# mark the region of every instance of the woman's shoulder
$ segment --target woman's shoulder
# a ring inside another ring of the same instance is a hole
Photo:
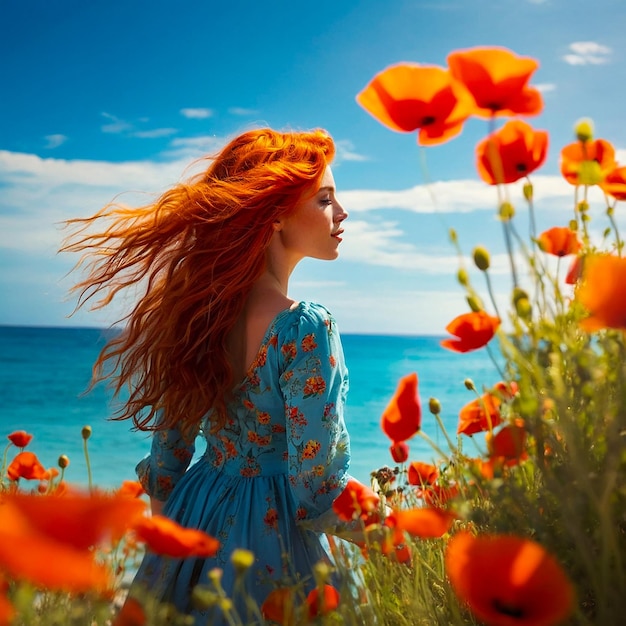
[[[329,323],[334,324],[334,318],[331,312],[323,305],[315,302],[307,301],[299,301],[284,312],[287,324],[298,325],[305,325],[307,324],[328,326]]]

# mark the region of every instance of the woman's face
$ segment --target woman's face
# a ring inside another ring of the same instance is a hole
[[[348,215],[336,198],[335,184],[331,168],[327,167],[322,178],[319,189],[311,196],[307,195],[296,208],[290,216],[281,220],[280,236],[284,249],[299,260],[306,257],[327,260],[338,258],[343,229],[341,225]]]

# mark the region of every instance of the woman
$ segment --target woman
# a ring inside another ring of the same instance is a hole
[[[349,480],[349,441],[342,414],[349,380],[334,317],[320,304],[293,301],[288,295],[288,280],[295,266],[304,258],[336,259],[347,214],[337,199],[330,164],[335,152],[332,140],[325,132],[281,133],[266,129],[246,132],[229,143],[199,176],[164,193],[153,205],[137,209],[107,207],[90,219],[77,221],[84,228],[65,249],[90,253],[89,275],[76,287],[80,292],[79,304],[100,295],[97,306],[104,306],[121,290],[132,286],[142,292],[126,321],[125,331],[104,348],[97,363],[100,378],[112,378],[117,392],[128,386],[130,395],[116,419],[132,419],[137,429],[154,431],[151,454],[137,465],[138,476],[151,498],[153,513],[162,512],[184,526],[204,530],[221,542],[215,558],[172,560],[148,553],[139,569],[134,590],[142,584],[160,600],[171,602],[182,612],[193,614],[197,624],[219,623],[218,609],[201,611],[191,602],[191,590],[198,584],[208,585],[208,572],[221,567],[223,588],[231,598],[236,574],[230,559],[233,549],[248,548],[256,558],[246,577],[246,592],[260,605],[278,581],[302,584],[305,591],[313,586],[311,567],[326,556],[319,532],[335,521],[331,505]],[[198,432],[207,439],[206,453],[188,469]],[[86,230],[106,220],[107,228],[94,234]],[[245,615],[245,598],[233,598]]]

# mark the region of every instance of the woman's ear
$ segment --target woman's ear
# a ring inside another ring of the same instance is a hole
[[[277,232],[281,231],[283,227],[283,223],[282,220],[275,220],[273,223],[273,228],[275,232]]]

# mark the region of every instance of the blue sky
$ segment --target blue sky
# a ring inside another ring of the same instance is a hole
[[[322,302],[333,311],[343,332],[422,334],[443,334],[447,322],[467,308],[455,278],[459,262],[446,234],[454,226],[467,253],[477,244],[488,246],[494,256],[494,284],[502,299],[509,288],[500,225],[495,218],[496,192],[479,181],[474,164],[474,146],[486,133],[486,122],[470,119],[458,139],[426,150],[418,149],[414,134],[398,134],[383,127],[356,104],[355,96],[377,72],[392,64],[407,61],[444,66],[451,50],[498,44],[541,62],[532,82],[544,94],[545,112],[526,121],[551,133],[547,162],[535,177],[539,228],[566,224],[572,215],[574,189],[559,179],[559,148],[573,140],[572,125],[583,115],[594,119],[597,135],[614,143],[621,163],[626,163],[625,87],[626,83],[626,7],[621,0],[318,0],[314,4],[294,1],[101,0],[1,0],[0,5],[0,120],[0,324],[99,326],[113,322],[121,309],[68,316],[73,306],[66,293],[72,281],[65,276],[77,259],[56,253],[63,236],[58,224],[68,218],[90,215],[121,192],[124,201],[145,200],[138,192],[158,193],[181,178],[194,158],[218,148],[232,135],[265,124],[280,129],[325,127],[339,144],[334,171],[339,197],[350,214],[338,262],[304,261],[293,274],[291,297]],[[521,235],[527,232],[527,216],[516,187],[510,197],[519,208],[516,220]],[[600,233],[606,225],[600,197],[594,227]]]

